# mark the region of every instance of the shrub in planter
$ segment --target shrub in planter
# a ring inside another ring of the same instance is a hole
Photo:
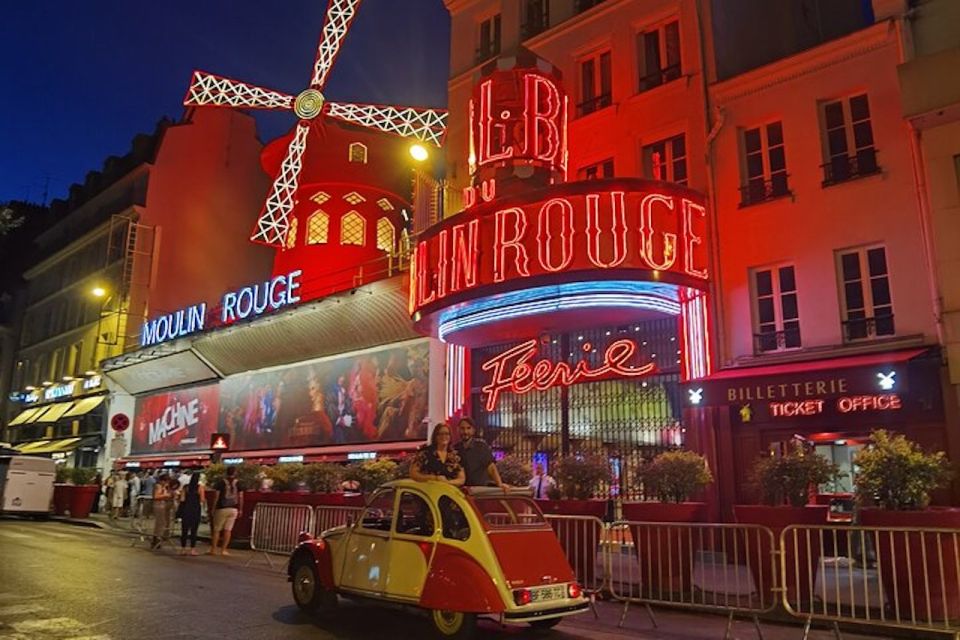
[[[396,462],[396,466],[393,472],[392,479],[398,480],[410,478],[410,471],[415,455],[409,454],[399,458]]]
[[[358,462],[347,466],[343,475],[343,480],[353,480],[359,483],[361,491],[366,494],[371,492],[381,485],[394,479],[398,463],[388,459],[377,459]]]
[[[518,456],[512,454],[505,456],[495,463],[502,479],[507,485],[524,487],[528,485],[532,474],[530,464],[525,462]]]
[[[58,464],[55,469],[55,483],[63,484],[71,481],[71,473],[72,469],[67,467],[65,464]]]
[[[562,498],[570,500],[588,500],[598,493],[602,484],[611,482],[612,476],[609,462],[605,456],[589,454],[587,455],[579,454],[561,457],[556,463],[553,476],[557,483]]]
[[[284,463],[267,467],[265,471],[267,478],[272,481],[272,489],[275,491],[298,491],[300,488],[305,476],[305,468],[303,464],[299,463]]]
[[[333,463],[313,463],[305,466],[303,476],[305,482],[310,491],[316,493],[335,493],[339,491],[343,469],[341,465]]]
[[[807,506],[810,499],[811,489],[832,481],[839,475],[839,468],[822,456],[806,449],[801,442],[791,442],[782,456],[768,455],[759,457],[751,470],[751,482],[764,505],[735,505],[737,523],[761,525],[772,531],[775,545],[786,527],[793,525],[826,525],[828,506]],[[820,548],[818,544],[807,545],[804,536],[789,536],[785,541],[787,557],[798,560],[787,564],[786,583],[788,600],[796,606],[812,599],[812,577],[806,568],[819,566]],[[743,548],[744,557],[749,556],[750,567],[758,589],[766,592],[773,587],[774,568],[771,562],[771,540],[760,531],[746,530]],[[773,594],[763,593],[764,601]],[[796,567],[804,568],[798,575]]]
[[[69,478],[73,486],[68,485],[64,488],[66,492],[67,507],[72,518],[88,518],[95,497],[101,488],[95,484],[91,484],[96,476],[96,468],[71,468],[69,472]]]
[[[860,512],[861,524],[870,527],[892,527],[960,529],[960,509],[927,509],[932,491],[945,485],[951,478],[951,471],[944,452],[926,453],[915,443],[902,436],[879,430],[871,434],[870,445],[856,454],[854,462],[859,468],[856,478],[856,489],[861,502],[877,504],[878,509],[865,509]],[[896,532],[877,536],[877,556],[888,604],[899,602],[900,615],[911,616],[911,609],[919,618],[937,620],[960,619],[960,578],[957,574],[958,559],[955,547],[949,536],[911,532]]]
[[[689,502],[690,498],[712,482],[713,478],[703,456],[691,451],[677,450],[662,453],[641,468],[636,476],[637,483],[647,496],[656,496],[661,502],[628,502],[623,505],[624,518],[634,522],[675,523],[702,522],[706,517],[706,505],[701,502]],[[689,590],[694,552],[694,530],[690,527],[662,525],[630,525],[640,567],[643,597],[660,598],[670,593]],[[714,541],[701,537],[696,541],[709,545]]]

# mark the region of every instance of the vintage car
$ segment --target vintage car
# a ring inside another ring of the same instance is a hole
[[[505,492],[495,488],[459,488],[440,482],[400,480],[385,484],[372,495],[357,522],[325,531],[315,540],[305,533],[289,560],[288,573],[296,603],[306,612],[334,608],[340,595],[414,606],[427,611],[438,634],[444,638],[469,638],[475,631],[477,616],[490,616],[505,624],[526,624],[543,629],[555,626],[563,617],[585,611],[590,606],[549,523],[526,491]]]

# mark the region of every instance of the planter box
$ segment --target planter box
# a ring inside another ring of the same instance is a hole
[[[66,515],[69,508],[70,494],[69,487],[73,485],[70,485],[58,483],[54,485],[53,504],[54,513],[61,516]],[[91,508],[92,506],[92,498],[91,500]]]
[[[957,546],[960,542],[960,534],[922,534],[917,532],[869,534],[877,546],[877,564],[884,587],[887,607],[895,613],[898,604],[900,618],[928,621],[960,620],[960,574]],[[883,527],[930,528],[960,530],[960,509],[932,509],[921,511],[889,511],[877,509],[865,509],[860,514],[861,524],[866,527]],[[926,566],[926,578],[924,574],[924,558]]]
[[[100,492],[100,485],[65,485],[69,510],[71,518],[85,518],[89,517],[94,498]]]
[[[255,507],[259,502],[283,504],[297,504],[314,506],[356,506],[361,507],[365,505],[365,499],[363,495],[338,493],[328,494],[301,492],[267,491],[243,491],[243,511],[239,515],[232,534],[236,538],[250,538],[252,526],[252,517]],[[208,490],[208,494],[213,494],[212,498],[208,495],[209,505],[215,505],[218,493],[214,490]]]
[[[758,591],[766,591],[761,594],[766,604],[778,595],[773,591],[776,568],[771,552],[778,547],[781,534],[786,527],[793,525],[827,525],[828,507],[820,505],[810,505],[803,507],[752,505],[734,505],[735,516],[738,523],[761,525],[771,530],[773,534],[773,548],[766,535],[744,537],[744,549],[749,549],[749,565]],[[786,558],[786,592],[788,601],[798,609],[797,603],[813,601],[813,586],[820,561],[820,551],[819,538],[811,535],[811,543],[807,545],[805,536],[787,536],[784,547]],[[746,559],[745,555],[737,561]]]
[[[706,545],[712,545],[709,534],[705,537],[699,535],[690,527],[640,526],[631,524],[630,528],[640,569],[642,597],[652,599],[669,599],[670,593],[684,593],[690,591],[694,560],[701,540]],[[622,504],[624,519],[631,522],[646,523],[690,523],[705,522],[707,514],[707,505],[701,502],[689,502],[676,504],[653,502],[630,502]]]
[[[564,526],[562,520],[548,520],[553,528],[570,565],[579,580],[585,587],[590,588],[598,581],[597,560],[600,542],[598,528],[589,526],[577,527]],[[543,513],[549,515],[590,516],[602,519],[607,512],[607,500],[534,500]]]

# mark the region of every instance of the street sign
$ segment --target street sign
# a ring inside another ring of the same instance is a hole
[[[124,413],[116,413],[111,417],[110,424],[113,430],[119,433],[126,431],[130,425],[130,418]]]
[[[230,445],[230,435],[227,433],[214,433],[211,437],[211,441],[210,448],[214,451],[225,451],[229,449]]]

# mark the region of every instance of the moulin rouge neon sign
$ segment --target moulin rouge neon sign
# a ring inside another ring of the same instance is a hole
[[[507,391],[517,394],[524,394],[535,390],[543,391],[556,386],[568,386],[578,383],[612,377],[634,378],[648,376],[656,372],[657,368],[653,363],[638,365],[632,364],[638,349],[636,343],[629,339],[621,339],[610,343],[604,351],[601,364],[594,369],[585,358],[573,364],[566,362],[552,362],[544,358],[533,362],[539,351],[537,339],[532,339],[515,346],[485,361],[481,366],[481,370],[493,372],[490,382],[482,388],[486,411],[492,411],[496,407],[500,394]],[[586,354],[593,352],[594,346],[588,342],[583,344],[582,351]]]
[[[563,281],[565,273],[636,270],[672,273],[692,286],[702,287],[708,276],[706,212],[697,194],[658,183],[624,178],[605,187],[583,182],[567,186],[548,199],[516,204],[493,202],[479,206],[434,226],[423,235],[415,250],[410,293],[410,313],[462,291],[540,276]]]

